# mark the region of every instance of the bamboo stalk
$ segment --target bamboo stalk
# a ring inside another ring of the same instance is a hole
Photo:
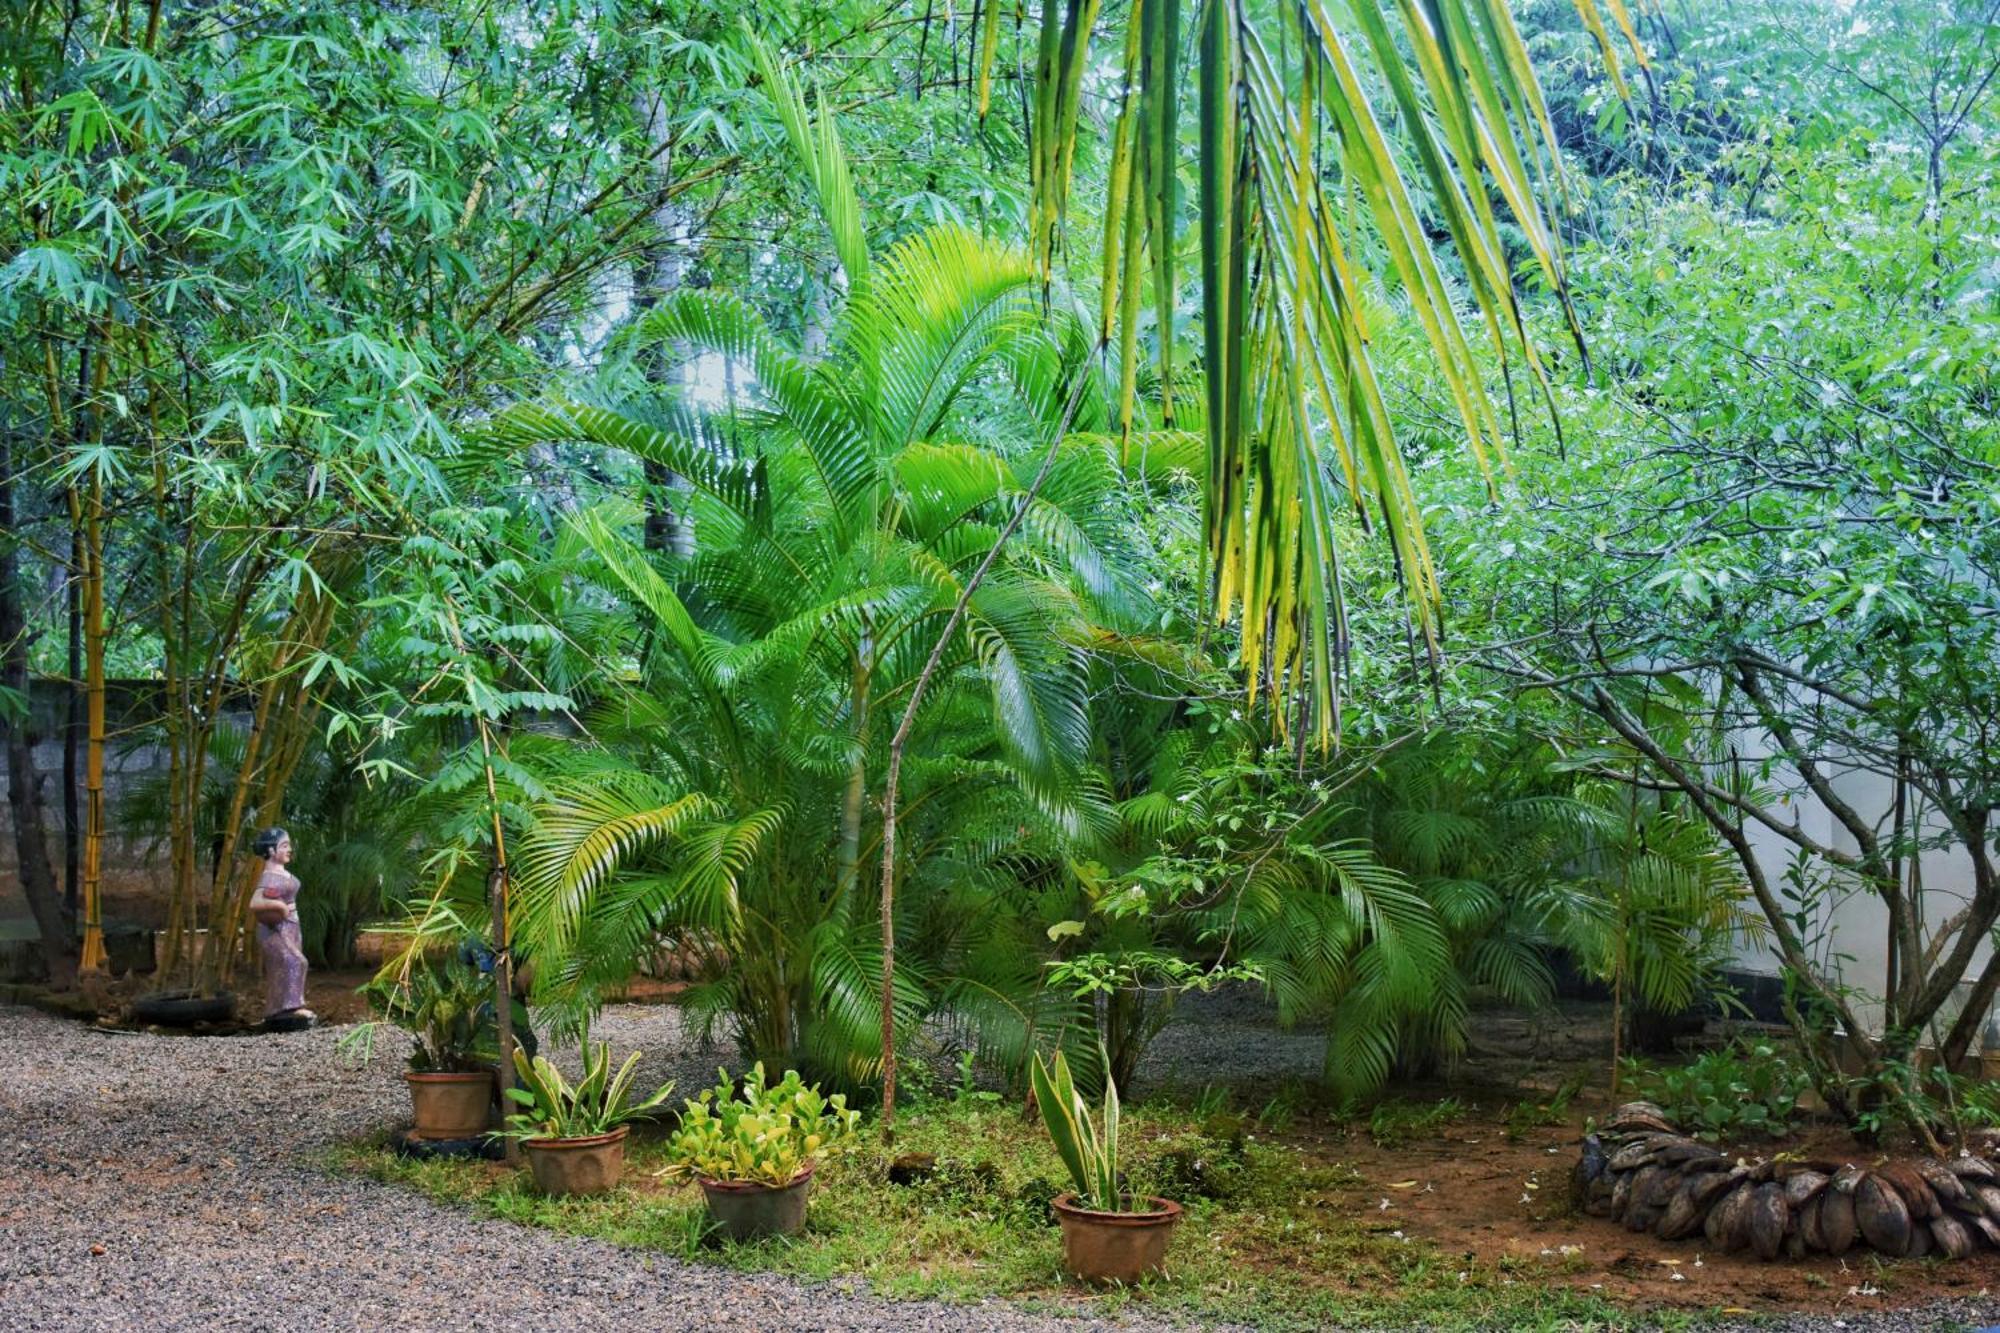
[[[104,973],[107,960],[102,927],[101,881],[104,822],[104,757],[106,722],[103,511],[102,475],[93,470],[85,506],[85,549],[84,622],[86,685],[85,833],[82,858],[83,941],[78,970],[83,973]]]

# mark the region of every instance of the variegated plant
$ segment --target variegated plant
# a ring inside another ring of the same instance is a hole
[[[1093,1122],[1088,1104],[1076,1088],[1065,1057],[1059,1050],[1049,1066],[1037,1052],[1031,1070],[1031,1082],[1036,1101],[1057,1153],[1071,1177],[1079,1202],[1088,1209],[1110,1212],[1134,1211],[1136,1199],[1120,1189],[1117,1170],[1120,1117],[1120,1102],[1107,1055],[1102,1130]]]
[[[681,1124],[669,1145],[670,1164],[660,1175],[691,1175],[702,1179],[781,1186],[792,1184],[808,1165],[849,1145],[858,1127],[859,1111],[846,1109],[844,1095],[825,1096],[790,1069],[777,1085],[767,1086],[764,1065],[759,1061],[746,1076],[739,1093],[725,1071],[718,1070],[719,1084],[687,1103]]]

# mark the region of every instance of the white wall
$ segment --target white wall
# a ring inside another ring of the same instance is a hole
[[[1824,897],[1805,933],[1816,958],[1832,977],[1864,994],[1853,1005],[1858,1020],[1878,1030],[1883,1010],[1880,999],[1887,979],[1887,909],[1874,893],[1851,884]],[[1923,938],[1927,946],[1936,928],[1968,904],[1973,880],[1971,856],[1962,845],[1922,853],[1917,868],[1922,890],[1918,901]],[[1771,787],[1792,792],[1791,802],[1803,831],[1814,840],[1844,852],[1859,852],[1853,836],[1791,771],[1773,773]],[[1833,787],[1841,799],[1887,834],[1893,827],[1894,785],[1886,775],[1851,769],[1833,776]],[[1796,848],[1779,834],[1752,823],[1748,834],[1774,892],[1783,895]],[[1739,965],[1748,971],[1774,975],[1779,971],[1778,956],[1767,936],[1763,942],[1740,938],[1737,950]],[[1982,941],[1966,976],[1974,978],[1991,953],[1991,941]],[[1944,823],[1932,811],[1923,821],[1926,833],[1943,833]],[[1949,1022],[1957,1006],[1948,1004],[1940,1019]],[[1756,761],[1746,753],[1746,767]]]

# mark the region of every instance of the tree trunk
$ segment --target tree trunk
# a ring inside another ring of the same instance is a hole
[[[652,217],[653,237],[634,264],[632,306],[635,313],[643,313],[675,293],[682,285],[691,266],[686,216],[672,201],[662,203]],[[691,534],[671,509],[668,499],[681,480],[662,464],[647,460],[642,466],[645,485],[642,504],[644,512],[643,542],[646,550],[661,554],[691,554]],[[641,91],[633,108],[655,153],[662,179],[671,175],[673,152],[662,144],[672,133],[665,109],[657,92]],[[677,349],[659,348],[642,365],[649,381],[664,395],[677,389],[681,364]]]
[[[50,861],[39,779],[34,763],[28,664],[29,644],[19,574],[12,457],[8,442],[0,437],[0,686],[18,700],[19,715],[0,704],[0,727],[4,727],[9,805],[13,823],[21,886],[41,939],[45,970],[51,984],[65,987],[75,982],[77,959],[72,918],[64,912]]]
[[[80,752],[83,734],[83,667],[81,581],[82,559],[82,534],[79,526],[71,524],[71,557],[65,580],[67,632],[66,670],[67,684],[63,744],[62,796],[64,835],[64,909],[73,918],[79,906],[81,866]]]

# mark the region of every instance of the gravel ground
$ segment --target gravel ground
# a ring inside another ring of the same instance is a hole
[[[205,1040],[106,1032],[20,1008],[0,1007],[0,1329],[62,1330],[417,1329],[711,1328],[721,1323],[760,1329],[1088,1329],[1115,1325],[1027,1316],[1000,1307],[894,1303],[774,1277],[752,1277],[464,1215],[375,1182],[329,1174],[315,1165],[326,1146],[408,1118],[394,1052],[359,1070],[346,1069],[333,1053],[336,1031]],[[612,1010],[596,1027],[620,1049],[684,1050],[673,1009]],[[696,1089],[712,1078],[713,1060],[695,1050],[659,1074]]]
[[[0,1006],[0,1330],[383,1329],[710,1328],[721,1322],[759,1329],[1144,1329],[1137,1317],[1113,1324],[1024,1314],[1002,1306],[885,1302],[857,1291],[694,1266],[656,1255],[470,1217],[370,1180],[331,1174],[316,1165],[327,1146],[408,1118],[395,1052],[379,1053],[372,1067],[349,1068],[332,1053],[338,1030],[204,1040],[101,1031],[25,1009]],[[593,1034],[651,1052],[645,1074],[691,1091],[706,1085],[725,1053],[697,1048],[671,1006],[609,1009]],[[1762,1323],[1760,1329],[1884,1332],[2000,1323],[2000,1304],[1980,1302],[1897,1315],[1818,1316]],[[1160,1050],[1161,1070],[1234,1067],[1250,1031],[1231,1022],[1177,1024]],[[1291,1048],[1287,1037],[1254,1047],[1274,1067]],[[1309,1040],[1311,1069],[1321,1049]]]

